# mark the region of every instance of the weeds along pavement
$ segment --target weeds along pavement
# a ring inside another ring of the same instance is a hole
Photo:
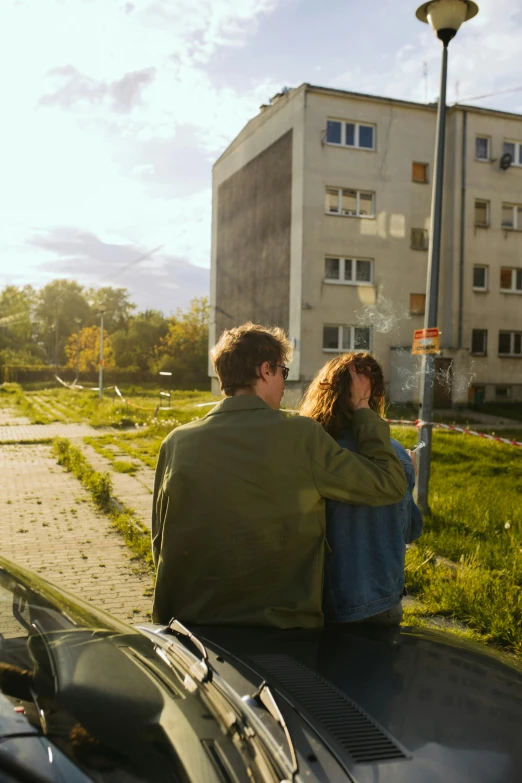
[[[0,451],[0,469],[2,473],[2,486],[0,526],[1,554],[19,564],[29,568],[59,586],[76,594],[122,619],[147,620],[150,616],[153,583],[150,571],[137,560],[107,516],[95,507],[90,494],[73,475],[58,465],[49,443],[2,444]]]
[[[444,623],[473,638],[481,639],[522,656],[522,449],[448,432],[435,431],[430,491],[431,515],[426,518],[423,535],[407,553],[407,587],[417,600],[407,605],[406,622],[420,625]],[[84,395],[64,389],[24,393],[17,389],[15,395],[18,401],[12,407],[33,421],[42,416],[45,403],[48,418],[53,418],[52,409],[69,422],[86,421],[105,430],[92,430],[83,438],[74,438],[74,448],[80,447],[85,460],[97,474],[109,473],[113,496],[125,506],[133,506],[136,517],[145,527],[149,524],[153,472],[161,442],[172,428],[206,414],[208,407],[195,407],[213,400],[209,394],[198,392],[177,392],[173,397],[170,410],[162,411],[155,417],[153,408],[159,398],[149,392],[131,396],[136,408],[111,401],[110,396],[100,404],[92,391]],[[407,447],[414,445],[417,435],[414,428],[392,428],[392,434]],[[146,545],[137,529],[133,552]],[[521,431],[513,430],[513,436],[521,441]]]

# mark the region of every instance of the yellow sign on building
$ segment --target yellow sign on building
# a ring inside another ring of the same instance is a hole
[[[413,355],[435,354],[440,352],[440,330],[436,327],[427,329],[415,330],[413,339],[412,352]]]

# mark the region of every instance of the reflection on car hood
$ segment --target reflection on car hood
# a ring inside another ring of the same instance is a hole
[[[522,665],[501,654],[447,633],[411,628],[392,629],[362,624],[327,628],[315,631],[274,631],[257,629],[191,628],[205,643],[227,661],[233,659],[238,669],[253,669],[293,705],[326,743],[353,778],[360,783],[399,781],[468,781],[494,783],[522,780]]]
[[[254,708],[254,697],[264,679],[275,695],[299,758],[300,773],[295,782],[362,783],[516,783],[522,779],[522,664],[447,633],[408,628],[395,629],[353,624],[310,631],[206,627],[190,628],[207,648],[210,664],[218,679]],[[183,773],[193,782],[222,780],[222,757],[239,760],[235,747],[195,692],[186,689],[159,652],[182,642],[162,626],[144,625],[133,629],[0,558],[0,648],[4,662],[29,672],[29,677],[52,706],[47,715],[51,732],[77,722],[104,747],[112,764],[116,753],[127,775],[117,780],[134,780],[135,767],[148,743],[146,764],[137,776],[152,780],[171,779],[170,750],[175,747]],[[37,748],[40,757],[48,752],[26,718],[12,712],[16,694],[4,693],[4,711],[0,702],[0,744],[13,759],[25,745]],[[63,747],[69,758],[75,760],[77,750]],[[280,731],[282,752],[287,750]]]

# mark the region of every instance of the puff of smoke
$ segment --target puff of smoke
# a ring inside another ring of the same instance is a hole
[[[444,387],[449,391],[453,390],[457,394],[463,394],[469,389],[471,385],[482,365],[472,360],[467,371],[455,371],[452,363],[445,368],[439,368],[436,373],[436,380],[440,385]]]
[[[376,331],[380,333],[388,333],[394,329],[398,329],[401,320],[407,320],[411,319],[410,313],[403,307],[395,306],[391,300],[380,294],[377,303],[373,305],[365,307],[355,313],[359,326],[371,327]]]

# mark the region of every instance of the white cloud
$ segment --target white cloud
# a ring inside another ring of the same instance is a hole
[[[522,46],[522,17],[520,5],[508,0],[481,0],[479,16],[465,23],[449,47],[448,102],[454,102],[457,98],[457,81],[459,100],[463,100],[522,85],[518,63]],[[332,86],[423,102],[425,98],[425,84],[423,76],[423,62],[428,63],[429,81],[428,101],[434,101],[438,98],[441,60],[441,45],[429,26],[418,23],[416,39],[396,51],[394,66],[384,71],[377,63],[374,71],[352,69],[339,75],[331,82]],[[516,112],[522,110],[522,97],[515,95],[506,99],[501,96],[479,103]]]
[[[266,78],[263,61],[255,64],[260,77],[240,91],[232,77],[220,81],[213,73],[214,59],[228,49],[244,47],[244,62],[248,62],[248,41],[255,35],[261,20],[282,5],[293,8],[285,23],[299,25],[305,17],[297,0],[148,0],[2,0],[3,34],[0,50],[0,94],[2,102],[2,144],[0,148],[0,285],[8,280],[46,282],[58,267],[49,265],[49,252],[27,242],[32,235],[65,226],[95,236],[106,245],[149,249],[162,244],[165,250],[150,265],[164,274],[173,258],[208,267],[210,252],[210,172],[213,161],[271,94],[288,80]],[[522,44],[521,14],[512,0],[481,0],[480,16],[465,25],[450,47],[449,101],[454,100],[457,78],[461,99],[522,84],[517,68]],[[330,81],[334,61],[326,41],[323,59],[303,66],[301,81],[307,81],[314,70],[331,86],[424,101],[423,61],[429,63],[429,101],[437,97],[441,49],[429,27],[415,22],[416,37],[394,53],[392,36],[389,50],[376,52],[371,67],[357,67],[357,57],[350,60],[351,70]],[[481,103],[521,111],[522,93]],[[283,44],[286,54],[293,56],[291,26]],[[88,268],[78,261],[78,275],[91,274]],[[368,46],[372,47],[371,30],[365,30]]]
[[[255,112],[267,93],[275,92],[277,86],[262,82],[245,95],[228,86],[215,87],[208,66],[218,48],[243,46],[255,30],[260,16],[275,9],[276,0],[178,0],[139,0],[127,4],[98,0],[68,2],[63,0],[3,0],[3,45],[0,49],[0,92],[3,102],[0,202],[3,226],[0,243],[0,272],[0,282],[27,274],[31,279],[51,274],[49,264],[37,274],[42,250],[25,244],[36,228],[51,230],[58,226],[80,227],[106,241],[117,235],[121,242],[147,248],[161,244],[165,247],[164,264],[173,256],[201,266],[210,264],[210,163]],[[175,197],[163,196],[150,189],[156,166],[135,157],[139,143],[165,140],[175,147],[178,132],[185,126],[192,127],[194,156],[207,156],[208,183],[195,192]]]

